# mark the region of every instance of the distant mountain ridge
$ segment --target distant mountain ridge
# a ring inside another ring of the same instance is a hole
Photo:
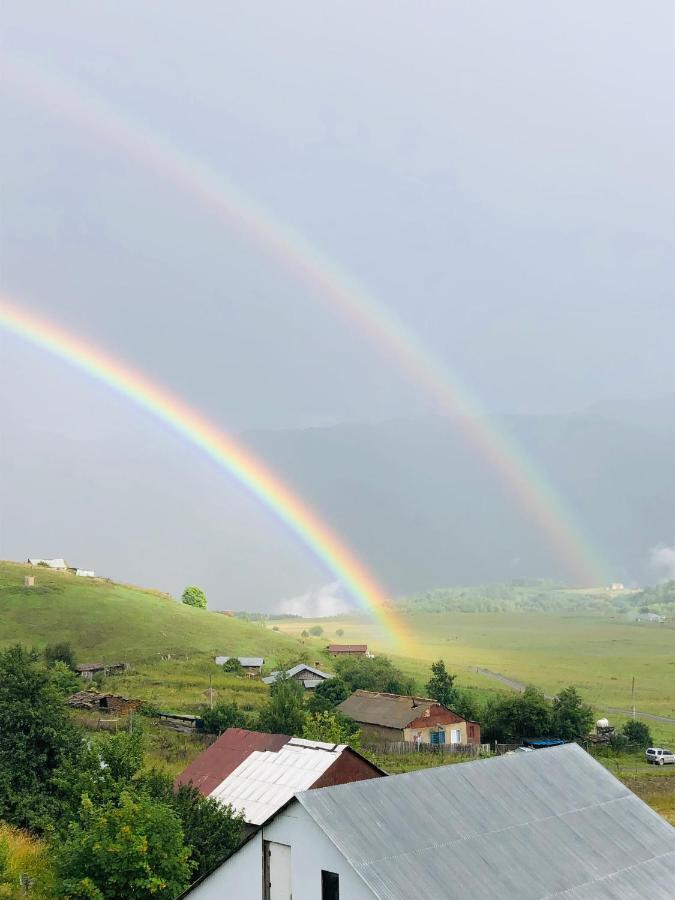
[[[344,424],[323,428],[248,432],[244,438],[255,451],[284,474],[315,504],[381,576],[393,594],[407,594],[446,585],[508,581],[513,577],[571,579],[557,554],[505,484],[464,435],[459,421],[439,417],[368,424]],[[609,581],[639,584],[658,580],[650,558],[655,547],[675,541],[675,432],[662,417],[655,426],[589,412],[571,415],[516,415],[500,417],[494,421],[522,444],[574,511],[575,520],[598,551],[598,567]]]

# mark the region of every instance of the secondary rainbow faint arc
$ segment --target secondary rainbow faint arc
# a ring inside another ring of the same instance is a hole
[[[164,388],[157,385],[128,365],[46,319],[26,311],[5,297],[0,297],[0,326],[41,347],[48,350],[129,398],[180,433],[225,468],[299,537],[350,591],[365,609],[377,619],[395,644],[402,645],[405,640],[405,630],[388,602],[384,591],[364,565],[319,516],[244,446],[210,422],[194,409]]]
[[[281,223],[255,203],[231,182],[137,123],[130,123],[100,100],[51,72],[43,74],[35,64],[7,54],[4,61],[5,69],[37,99],[110,140],[238,230],[253,239],[284,266],[331,303],[331,307],[357,324],[387,356],[395,358],[411,379],[433,397],[439,411],[456,417],[457,426],[498,474],[573,576],[583,584],[607,580],[607,567],[549,479],[515,440],[487,418],[478,401],[394,314],[286,223]]]

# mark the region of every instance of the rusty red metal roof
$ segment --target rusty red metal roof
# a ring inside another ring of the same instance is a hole
[[[277,751],[291,740],[290,736],[285,735],[254,732],[238,728],[229,728],[209,747],[196,758],[175,780],[175,787],[191,782],[203,795],[208,796],[243,762],[255,751]]]
[[[329,652],[367,652],[367,644],[332,644],[327,647]]]

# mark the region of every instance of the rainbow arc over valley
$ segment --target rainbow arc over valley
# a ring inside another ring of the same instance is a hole
[[[349,320],[359,332],[366,333],[386,360],[395,363],[429,397],[440,414],[451,417],[452,422],[483,459],[544,538],[571,577],[582,586],[607,583],[609,567],[551,479],[507,430],[487,415],[479,401],[459,378],[385,305],[286,222],[281,221],[246,195],[237,185],[160,136],[107,106],[103,101],[52,72],[42,72],[36,63],[7,54],[3,65],[10,78],[53,113],[69,119],[120,149],[199,204],[225,225],[248,238],[312,291],[312,296],[328,304],[332,311]]]
[[[405,645],[407,639],[404,625],[376,579],[340,537],[287,485],[245,447],[171,392],[153,382],[138,371],[89,342],[65,330],[50,320],[27,311],[5,296],[0,296],[0,327],[52,353],[123,395],[165,423],[201,450],[232,475],[282,521],[345,586],[369,615],[379,623],[388,642],[397,650]]]

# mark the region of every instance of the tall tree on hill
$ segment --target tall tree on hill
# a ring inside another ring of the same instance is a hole
[[[347,698],[352,693],[340,676],[335,677],[323,680],[317,686],[309,700],[308,707],[311,713],[319,713],[333,710],[336,706]]]
[[[196,608],[203,609],[207,609],[207,599],[203,590],[196,586],[189,586],[184,589],[182,596],[182,603]]]

